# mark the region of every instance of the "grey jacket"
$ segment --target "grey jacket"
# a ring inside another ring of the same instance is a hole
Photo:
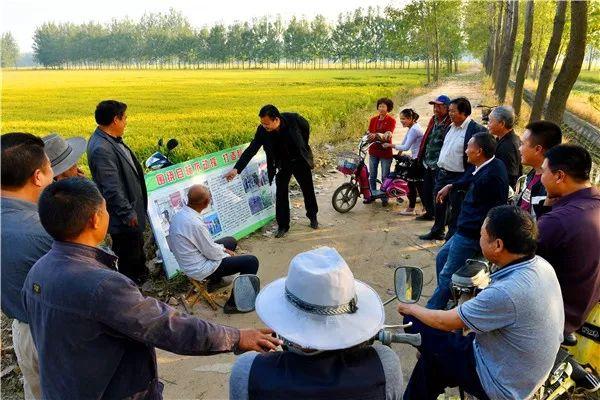
[[[146,223],[147,199],[147,192],[142,168],[132,151],[123,143],[124,149],[118,143],[119,139],[113,138],[98,127],[89,140],[87,150],[88,164],[93,178],[106,201],[110,217],[109,228],[109,233],[116,233],[139,232],[143,231]],[[132,228],[127,224],[133,217],[137,217],[138,223],[137,228]],[[131,155],[131,161],[125,152],[129,151]]]

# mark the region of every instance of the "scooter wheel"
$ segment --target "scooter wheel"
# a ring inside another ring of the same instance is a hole
[[[340,213],[345,213],[351,210],[356,204],[359,194],[358,188],[354,185],[350,183],[344,183],[334,191],[332,198],[332,205],[335,210]]]

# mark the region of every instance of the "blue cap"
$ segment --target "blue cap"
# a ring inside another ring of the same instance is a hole
[[[448,96],[444,95],[440,95],[434,100],[429,102],[429,104],[442,104],[447,106],[450,104],[451,100]]]

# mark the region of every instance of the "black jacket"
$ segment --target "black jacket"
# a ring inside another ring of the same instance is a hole
[[[457,232],[467,237],[474,239],[478,239],[480,235],[480,230],[489,210],[494,207],[501,205],[507,204],[508,198],[508,178],[505,166],[499,159],[493,159],[490,163],[484,166],[473,176],[474,168],[469,168],[461,179],[453,184],[452,190],[459,189],[468,190],[461,207],[460,213],[458,217]]]
[[[495,154],[496,158],[500,159],[506,166],[510,185],[514,190],[518,179],[522,174],[522,168],[519,148],[520,144],[520,139],[512,129],[511,131],[501,138],[498,141]]]
[[[470,164],[467,161],[467,156],[465,152],[469,141],[475,134],[483,132],[484,133],[488,133],[488,130],[484,126],[479,124],[473,120],[471,120],[468,125],[466,130],[464,139],[463,158],[463,163],[465,171],[467,170]]]
[[[88,163],[92,177],[106,201],[110,217],[109,228],[109,233],[143,232],[146,222],[147,200],[147,192],[142,167],[131,150],[126,146],[130,153],[134,164],[130,162],[123,149],[118,145],[117,140],[101,130],[97,128],[89,140],[87,150]],[[139,222],[136,228],[129,227],[128,222],[135,216]]]
[[[305,162],[309,165],[311,169],[314,167],[313,155],[309,143],[310,126],[307,120],[297,113],[281,113],[281,127],[279,132],[267,132],[260,124],[256,131],[255,136],[234,167],[238,172],[242,171],[262,146],[266,154],[269,182],[271,183],[275,175],[278,162],[283,166],[287,166],[290,160],[283,159],[281,154],[277,153],[277,146],[274,139],[275,135],[287,135],[287,139],[295,146],[295,148]]]

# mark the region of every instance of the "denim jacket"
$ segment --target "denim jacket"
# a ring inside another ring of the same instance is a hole
[[[179,354],[192,355],[214,354],[233,350],[239,342],[239,333],[237,329],[209,323],[183,313],[153,298],[144,296],[130,279],[113,270],[117,258],[95,247],[56,241],[51,250],[34,265],[28,275],[22,291],[23,303],[28,316],[32,335],[39,354],[40,379],[44,399],[161,399],[163,386],[158,380],[155,347]]]

